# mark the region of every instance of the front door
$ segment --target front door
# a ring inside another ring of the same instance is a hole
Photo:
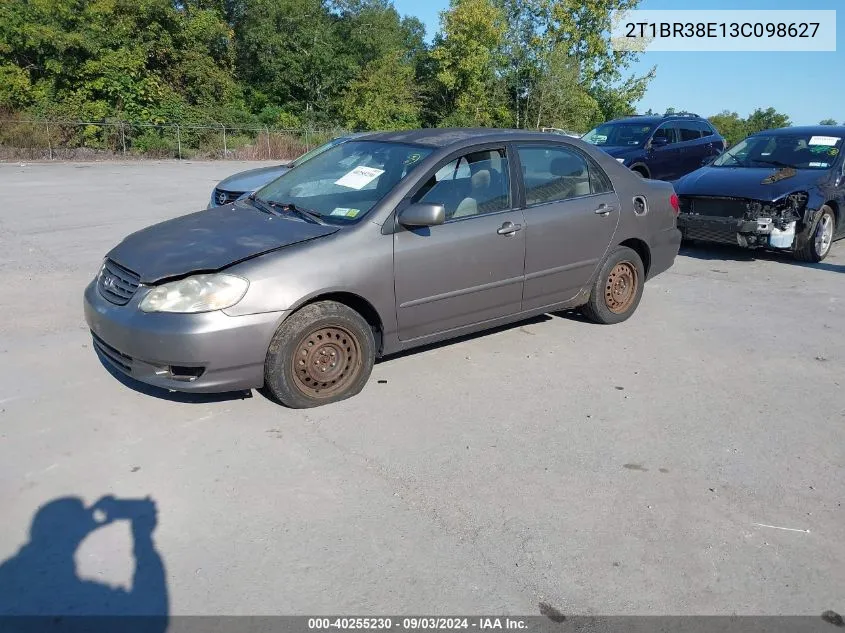
[[[550,306],[573,299],[581,289],[587,285],[609,246],[620,218],[620,204],[607,176],[596,163],[574,148],[557,145],[520,145],[518,149],[525,191],[526,253],[523,311]]]
[[[525,224],[522,211],[514,208],[509,161],[504,147],[467,153],[442,165],[426,179],[423,186],[409,201],[444,204],[448,220],[443,225],[411,229],[399,227],[394,235],[394,263],[396,308],[400,340],[409,340],[450,330],[519,312],[521,307],[525,253]]]
[[[654,133],[653,138],[665,138],[667,142],[665,145],[652,145],[646,162],[649,168],[650,174],[653,179],[670,181],[679,178],[682,173],[681,160],[681,150],[679,142],[678,131],[674,123],[670,122],[661,125]]]

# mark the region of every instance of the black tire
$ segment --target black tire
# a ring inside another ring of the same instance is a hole
[[[369,379],[375,360],[375,340],[372,328],[360,314],[347,306],[333,301],[322,301],[305,306],[286,319],[280,326],[271,341],[265,361],[264,388],[273,399],[290,408],[308,408],[339,401],[358,394]]]
[[[626,320],[634,313],[642,297],[645,275],[643,263],[637,252],[625,246],[618,246],[610,252],[601,266],[592,287],[589,300],[580,310],[590,320],[599,324],[615,324]]]
[[[648,178],[648,175],[644,169],[640,167],[636,166],[630,169],[633,173],[641,178]]]
[[[834,236],[836,232],[836,218],[831,208],[825,205],[823,207],[811,229],[804,238],[798,238],[801,240],[796,245],[794,252],[794,256],[797,260],[802,261],[816,263],[820,262],[825,259],[830,252]],[[816,238],[818,232],[825,226],[825,222],[829,222],[832,228],[832,232],[829,240],[825,246],[820,247]]]

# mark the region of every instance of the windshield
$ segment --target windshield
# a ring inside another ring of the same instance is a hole
[[[652,124],[629,122],[621,123],[605,123],[595,128],[583,136],[582,140],[595,145],[606,146],[623,146],[638,147],[644,144],[653,128]]]
[[[256,198],[281,205],[293,205],[310,211],[332,222],[348,223],[362,217],[401,180],[410,173],[432,152],[431,148],[395,143],[371,141],[348,141],[334,146],[289,171],[256,192]]]
[[[290,163],[291,168],[296,167],[335,146],[349,139],[346,137],[337,137],[303,154]]]
[[[787,135],[781,134],[763,134],[747,138],[717,158],[711,165],[718,167],[743,167],[748,168],[771,167],[822,170],[832,167],[841,149],[842,137],[804,134]]]

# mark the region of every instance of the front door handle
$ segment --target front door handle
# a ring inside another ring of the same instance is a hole
[[[522,228],[521,224],[515,224],[509,221],[507,221],[497,230],[497,234],[502,235],[511,235],[521,230]]]
[[[615,207],[609,205],[605,203],[601,203],[594,211],[595,214],[600,215],[604,217],[608,216],[611,212],[615,210]]]

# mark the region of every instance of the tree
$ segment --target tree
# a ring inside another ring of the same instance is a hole
[[[765,110],[758,108],[753,111],[746,121],[746,134],[750,135],[763,130],[780,128],[790,126],[791,122],[788,116],[777,112],[772,106]]]
[[[720,113],[709,117],[709,121],[726,140],[727,144],[731,146],[744,139],[747,135],[746,121],[741,118],[737,113],[725,110]]]
[[[403,51],[397,50],[372,61],[363,68],[358,78],[352,82],[343,99],[342,110],[347,125],[355,129],[374,130],[386,130],[418,127],[420,120],[420,104],[415,85],[414,68],[403,57]]]
[[[580,85],[578,69],[574,61],[562,47],[557,47],[549,56],[542,68],[538,80],[533,88],[531,100],[527,103],[526,116],[533,127],[552,127],[582,131],[588,130],[596,119],[601,117],[601,108],[594,98]]]
[[[501,11],[488,0],[453,0],[451,8],[441,13],[441,32],[436,39],[431,56],[434,65],[437,101],[434,105],[439,111],[441,122],[452,125],[472,125],[491,126],[507,119],[507,109],[497,92],[495,71],[499,66],[505,29]]]
[[[833,126],[837,125],[837,121],[834,119],[828,118],[829,119],[824,119],[818,123],[820,124],[818,125]]]
[[[643,76],[624,76],[624,70],[637,58],[637,52],[614,50],[610,39],[611,17],[615,11],[624,11],[636,8],[641,0],[553,0],[550,5],[550,21],[548,31],[556,44],[565,46],[570,56],[575,59],[579,69],[581,85],[585,86],[601,107],[602,118],[606,120],[634,112],[633,104],[641,99],[656,71],[656,66]]]

